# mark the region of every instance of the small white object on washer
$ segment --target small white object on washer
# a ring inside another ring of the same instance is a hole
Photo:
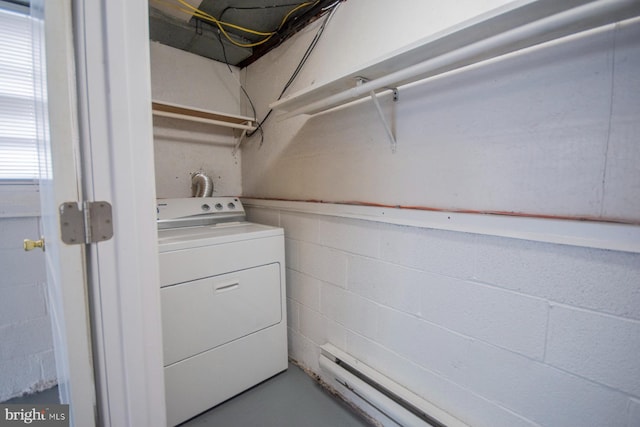
[[[283,229],[247,222],[240,199],[233,197],[208,197],[181,199],[158,199],[158,233],[167,416],[168,424],[175,425],[195,416],[276,374],[287,369],[286,309]]]

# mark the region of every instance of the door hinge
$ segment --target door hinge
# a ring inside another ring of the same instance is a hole
[[[113,236],[112,207],[109,203],[104,201],[88,202],[84,201],[82,211],[77,202],[66,202],[60,205],[59,210],[61,237],[63,242],[67,244],[86,244],[95,243],[108,240]]]

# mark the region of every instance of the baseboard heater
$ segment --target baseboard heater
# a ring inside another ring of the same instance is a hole
[[[321,369],[328,373],[339,383],[382,413],[387,417],[403,427],[417,427],[421,426],[442,427],[468,427],[466,424],[370,367],[334,346],[330,344],[326,344],[321,347],[319,362]]]

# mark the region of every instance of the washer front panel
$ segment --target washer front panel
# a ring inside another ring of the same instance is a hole
[[[282,318],[280,287],[280,264],[275,263],[161,288],[161,295],[163,314],[164,362],[166,366],[240,338],[280,322]]]
[[[164,352],[165,380],[168,425],[177,425],[287,368],[287,334],[285,280],[284,234],[282,229],[245,222],[158,230]]]
[[[161,287],[182,283],[257,266],[269,264],[275,262],[281,262],[284,266],[284,259],[279,254],[284,252],[284,239],[281,235],[272,237],[243,240],[238,240],[228,243],[164,252],[159,253],[160,275]]]

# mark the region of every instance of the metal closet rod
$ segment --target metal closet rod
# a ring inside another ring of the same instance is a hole
[[[524,47],[534,46],[536,38],[560,30],[566,36],[607,24],[599,21],[594,24],[591,20],[600,16],[608,17],[607,23],[639,15],[640,11],[640,3],[636,0],[598,0],[568,10],[495,35],[400,70],[379,78],[367,81],[344,91],[285,113],[280,117],[288,118],[304,114],[314,114],[363,98],[380,89],[406,84],[440,74],[429,74],[439,69],[446,68],[442,73],[456,69],[453,65],[480,56],[484,60],[494,58],[521,49],[524,41],[529,40],[534,41]],[[558,36],[543,40],[547,42],[562,36]],[[562,29],[572,28],[570,34]],[[511,44],[514,49],[508,49]]]

